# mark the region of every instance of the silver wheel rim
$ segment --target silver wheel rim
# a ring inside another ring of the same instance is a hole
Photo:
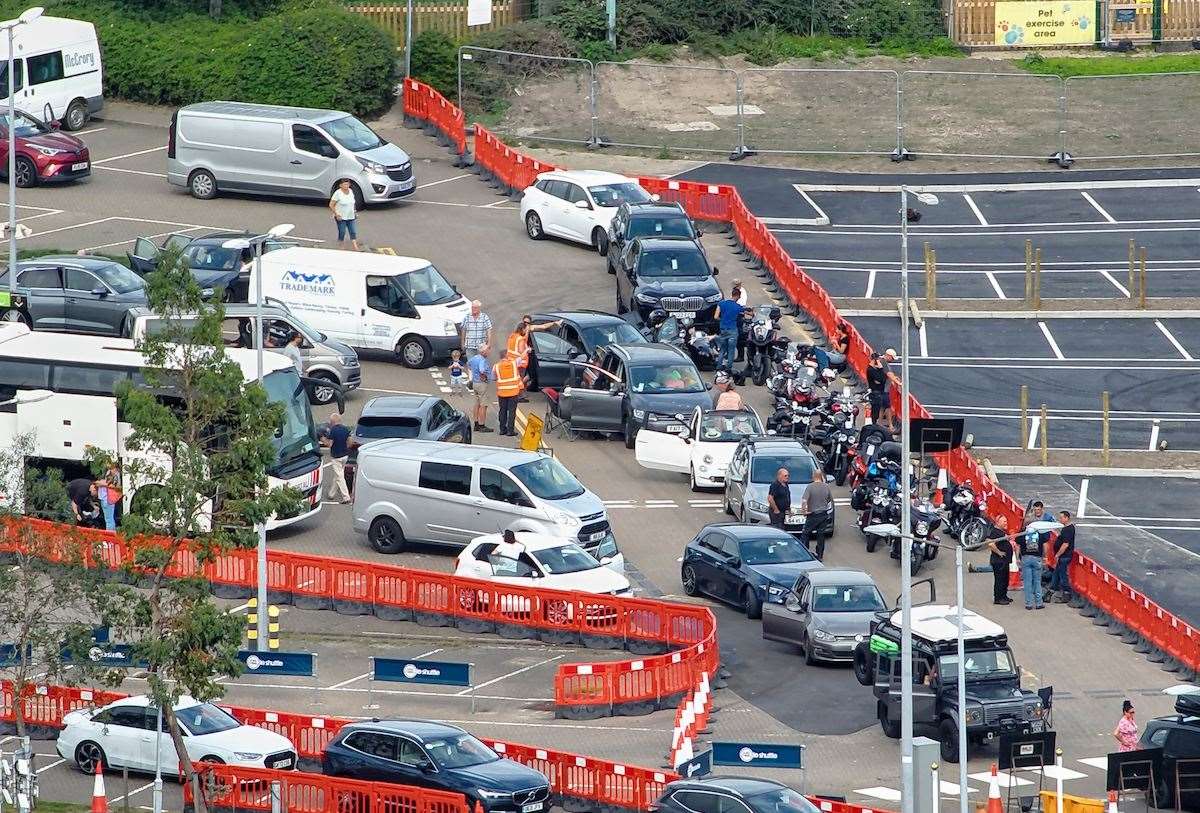
[[[85,115],[82,109],[77,106],[70,109],[67,116],[67,124],[70,129],[75,130],[81,128],[85,122]]]
[[[532,238],[536,238],[540,233],[540,225],[538,217],[534,214],[530,214],[526,219],[528,235]]]
[[[416,366],[424,361],[425,354],[422,347],[416,342],[409,342],[402,347],[402,355],[405,361],[412,365]]]
[[[314,389],[314,394],[319,403],[324,404],[332,400],[334,396],[334,389],[330,386],[319,386]]]
[[[26,320],[24,316],[20,311],[14,310],[9,310],[4,312],[2,319],[2,321],[12,323],[20,323],[25,324]]]
[[[692,568],[689,567],[684,569],[683,580],[683,585],[685,589],[685,592],[690,593],[695,591],[695,575]]]
[[[192,185],[193,190],[198,197],[206,197],[212,193],[212,181],[207,175],[201,174],[193,178]]]
[[[85,743],[79,747],[79,768],[86,773],[94,774],[98,765],[102,764],[102,758],[99,746],[91,743]]]
[[[16,180],[18,186],[25,186],[30,184],[32,180],[33,172],[29,164],[24,162],[18,162],[16,170]]]

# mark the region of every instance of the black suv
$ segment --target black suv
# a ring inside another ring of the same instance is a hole
[[[1200,694],[1181,694],[1176,697],[1175,708],[1177,714],[1153,719],[1148,722],[1139,742],[1139,749],[1162,748],[1163,756],[1153,800],[1158,808],[1176,808],[1186,810],[1200,810],[1200,739]],[[1181,798],[1176,802],[1177,788]]]
[[[649,808],[658,813],[694,813],[698,811],[728,813],[818,813],[818,808],[802,794],[774,780],[737,776],[708,775],[701,778],[676,780],[667,785],[661,798]]]
[[[661,238],[697,241],[701,234],[680,204],[653,201],[642,203],[623,202],[619,208],[609,227],[609,244],[606,250],[608,274],[616,274],[623,248],[629,241],[639,238]]]
[[[651,312],[657,309],[665,310],[669,316],[692,319],[699,325],[715,324],[715,307],[721,298],[721,291],[714,278],[719,269],[710,266],[705,253],[697,241],[656,238],[638,238],[629,242],[621,252],[616,287],[617,310],[620,315],[633,310],[644,323],[648,323]]]
[[[470,419],[443,398],[421,394],[374,397],[365,403],[352,433],[352,440],[359,445],[376,440],[402,438],[471,444],[472,440],[472,424]],[[345,472],[348,486],[352,488],[356,471],[357,447],[353,446],[349,451]]]
[[[593,357],[598,348],[611,344],[638,344],[646,341],[642,333],[621,317],[596,310],[575,310],[537,313],[531,316],[535,324],[554,321],[563,322],[558,328],[529,333],[531,351],[528,371],[531,381],[531,389],[537,390],[543,387],[560,388],[573,381],[572,362],[585,361]]]

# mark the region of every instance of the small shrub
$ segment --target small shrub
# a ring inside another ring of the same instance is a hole
[[[659,43],[653,43],[641,49],[639,56],[642,59],[660,63],[668,63],[674,58],[674,49],[669,46]]]
[[[457,92],[457,43],[446,34],[432,29],[421,33],[413,39],[411,71],[415,78],[435,88],[447,98],[453,100]]]

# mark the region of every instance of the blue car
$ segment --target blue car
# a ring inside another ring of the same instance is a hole
[[[791,589],[800,574],[823,568],[822,564],[791,534],[772,526],[726,523],[715,523],[704,526],[685,548],[681,568],[681,579],[684,592],[690,596],[707,595],[740,608],[752,619],[761,617],[763,604],[767,602],[781,603]]]
[[[322,770],[326,775],[370,781],[395,783],[464,794],[470,810],[478,802],[487,813],[545,813],[549,808],[549,782],[542,773],[500,755],[460,727],[436,722],[417,720],[376,720],[344,726],[327,746],[322,758]],[[369,804],[354,810],[370,811]]]

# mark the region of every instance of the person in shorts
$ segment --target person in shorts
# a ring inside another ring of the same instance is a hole
[[[488,344],[484,343],[476,349],[476,353],[470,360],[468,364],[469,380],[468,386],[474,400],[473,419],[473,427],[476,432],[486,433],[495,431],[486,426],[486,415],[488,403],[489,386],[492,366],[488,359],[490,349]]]
[[[467,369],[461,358],[461,350],[456,348],[451,351],[450,363],[448,368],[450,385],[453,394],[459,395],[463,394],[467,380]]]
[[[360,250],[357,238],[356,223],[356,201],[349,180],[343,179],[329,200],[329,208],[333,214],[337,229],[339,247],[343,247],[348,236],[352,247],[356,251]]]

